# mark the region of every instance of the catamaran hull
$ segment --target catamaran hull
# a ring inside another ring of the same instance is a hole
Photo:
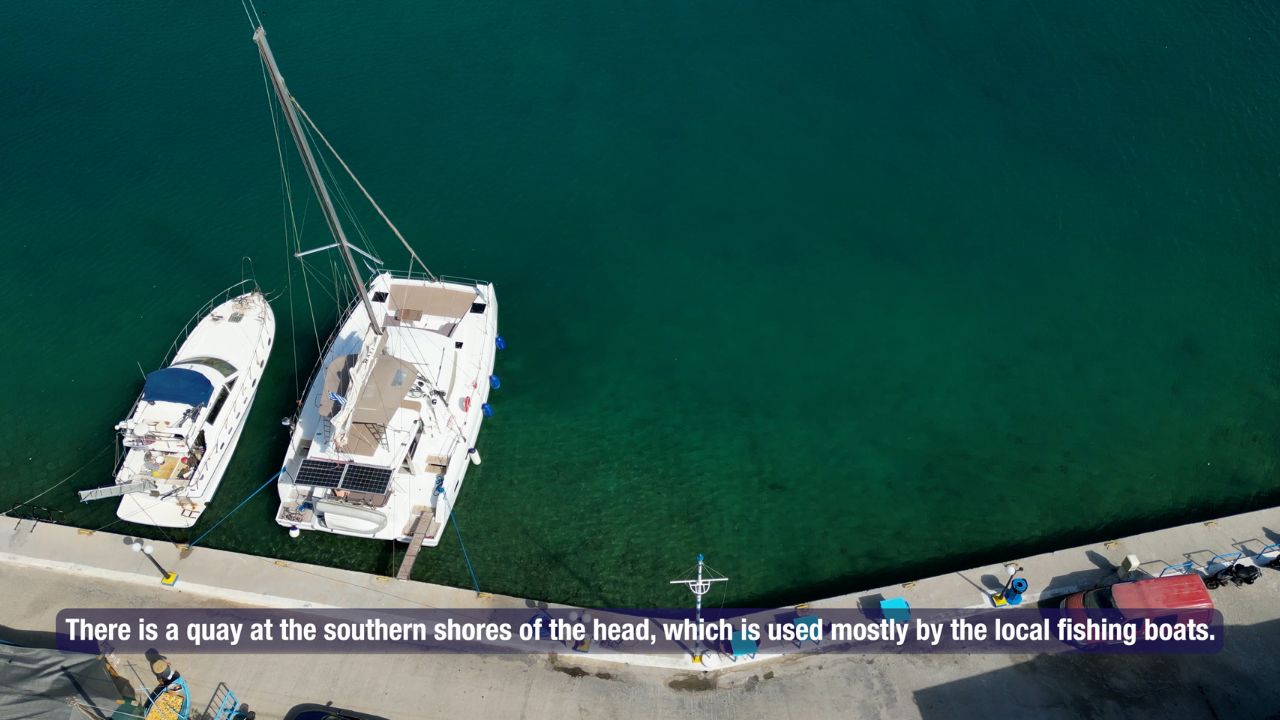
[[[491,285],[478,283],[474,285],[439,283],[440,287],[459,288],[477,293],[476,304],[484,306],[483,323],[470,330],[466,342],[479,349],[466,358],[466,376],[452,379],[462,389],[443,399],[461,431],[437,457],[448,456],[442,473],[398,470],[392,474],[387,497],[372,500],[376,505],[360,506],[335,497],[334,488],[307,485],[300,467],[315,445],[323,445],[330,430],[318,409],[326,395],[322,380],[333,363],[360,349],[361,334],[368,325],[367,314],[358,300],[350,307],[323,358],[319,372],[312,379],[298,416],[294,420],[294,429],[278,485],[281,502],[276,517],[277,523],[292,530],[315,531],[371,539],[411,542],[417,529],[424,547],[439,544],[466,475],[488,404],[496,352],[497,324],[497,301]],[[397,281],[384,273],[369,284],[369,295],[377,296]],[[338,454],[334,466],[359,458],[345,458]]]

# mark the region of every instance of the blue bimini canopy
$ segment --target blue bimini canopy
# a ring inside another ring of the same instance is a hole
[[[150,373],[146,377],[143,393],[143,400],[175,403],[195,406],[206,404],[212,395],[213,387],[211,383],[204,375],[191,369],[170,367]]]

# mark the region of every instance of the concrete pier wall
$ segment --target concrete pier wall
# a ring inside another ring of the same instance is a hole
[[[711,717],[791,717],[798,708],[813,718],[986,718],[1007,713],[1036,718],[1117,717],[1270,717],[1280,710],[1280,658],[1273,650],[1280,638],[1280,573],[1267,569],[1256,586],[1217,590],[1213,598],[1227,620],[1226,650],[1212,656],[978,655],[840,655],[808,653],[733,663],[719,657],[716,670],[693,665],[687,657],[619,656],[565,652],[535,656],[397,655],[231,655],[170,653],[170,659],[189,681],[198,709],[222,682],[264,718],[284,718],[301,703],[327,703],[398,720],[433,720],[444,717],[600,718]],[[56,614],[61,608],[214,608],[241,605],[284,607],[526,607],[529,601],[331,569],[199,549],[182,559],[174,546],[156,544],[158,561],[181,574],[177,587],[166,588],[147,559],[129,549],[126,535],[84,534],[70,527],[6,523],[0,530],[0,630],[11,641],[32,645],[51,644]],[[1028,602],[1108,581],[1124,555],[1137,554],[1149,574],[1189,558],[1204,564],[1217,554],[1241,551],[1251,555],[1280,540],[1280,509],[1269,509],[1026,558],[1015,558],[1031,583]],[[878,597],[905,597],[915,608],[981,606],[1004,579],[1002,563],[808,603],[812,606],[855,607]],[[119,670],[143,688],[149,683],[145,657],[118,656]]]
[[[187,550],[171,544],[155,543],[155,557],[165,568],[179,573],[178,585],[169,589],[178,605],[182,597],[240,605],[287,608],[375,608],[408,607],[479,609],[535,607],[536,601],[349,571],[202,548]],[[1139,558],[1139,572],[1155,576],[1190,560],[1200,572],[1213,572],[1238,552],[1245,563],[1280,540],[1280,508],[1271,508],[1023,558],[1011,557],[1031,586],[1023,598],[1028,604],[1118,580],[1117,569],[1128,554]],[[145,557],[130,549],[131,537],[109,533],[94,533],[63,526],[25,522],[0,532],[0,563],[47,569],[118,582],[157,585],[159,574]],[[880,599],[903,598],[914,608],[974,608],[991,606],[990,596],[1001,589],[1007,577],[1005,562],[801,604],[813,608],[851,608],[876,606]],[[619,662],[672,669],[702,669],[719,666],[726,658],[707,657],[704,665],[694,665],[689,656],[627,655],[596,649],[573,657],[593,662]],[[765,662],[772,658],[762,655],[745,662]],[[1278,550],[1272,547],[1265,555],[1274,557]],[[80,604],[69,597],[67,607]]]

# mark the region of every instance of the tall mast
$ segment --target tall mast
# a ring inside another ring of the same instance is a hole
[[[727,577],[704,577],[704,555],[697,553],[697,579],[671,580],[670,584],[686,585],[696,598],[696,620],[700,627],[702,623],[701,611],[702,607],[702,598],[710,589],[712,583],[728,581]],[[695,662],[701,662],[701,642],[700,637],[695,639],[693,655]]]
[[[371,327],[380,336],[383,331],[376,318],[372,304],[356,265],[346,236],[309,144],[306,139],[285,81],[275,61],[267,40],[264,28],[258,26],[253,37],[284,112],[285,119],[297,146],[304,166],[341,255],[344,260],[344,264],[369,317]]]

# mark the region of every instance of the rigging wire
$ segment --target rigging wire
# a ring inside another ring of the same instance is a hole
[[[325,295],[331,299],[337,304],[341,303],[336,294],[328,290],[322,282],[326,280],[323,276],[320,271],[308,265],[306,260],[299,258],[299,264],[303,271],[304,278],[309,273],[313,274],[318,286],[318,290],[322,291]]]
[[[326,187],[332,190],[331,198],[336,200],[334,209],[343,213],[365,247],[373,249],[373,244],[331,169],[323,153],[320,153],[306,126],[301,126],[304,136],[303,141],[314,149],[314,155],[318,157],[324,173],[330,182]],[[364,281],[360,278],[352,278],[353,283],[339,282],[340,275],[336,259],[330,254],[330,268],[333,287],[342,289],[342,298],[338,303],[337,309],[339,316],[354,299],[357,293],[364,293]],[[360,287],[353,289],[347,286],[359,282]],[[358,246],[348,243],[354,247]]]
[[[355,184],[400,241],[413,259],[433,282],[438,281],[436,277],[419,257],[407,241],[338,153],[329,142],[304,109],[296,100],[292,98],[292,103],[320,139],[351,178]]]
[[[298,376],[299,363],[298,359],[296,314],[294,309],[293,286],[293,278],[294,274],[288,240],[288,231],[286,227],[285,234],[285,252],[286,286],[285,294],[288,296],[290,327],[289,331],[293,363],[295,391],[295,397],[301,397],[301,389]]]
[[[300,234],[306,220],[306,211],[309,206],[305,207],[301,227],[298,222],[292,192],[292,184],[281,140],[277,105],[273,98],[265,64],[260,57],[260,63],[268,111],[272,121],[273,133],[281,175],[282,191],[282,213],[288,212],[284,223],[284,237],[288,275],[291,328],[291,340],[293,347],[295,378],[295,394],[300,396],[297,378],[298,374],[297,336],[294,315],[292,287],[293,272],[289,245],[291,229],[294,252],[301,252]],[[303,279],[304,289],[306,294],[317,352],[320,353],[318,326],[311,297],[309,284],[304,273]]]
[[[341,293],[341,298],[335,296],[336,308],[337,314],[341,315],[343,309],[347,306],[348,294],[351,291],[349,286],[353,283],[339,281],[340,274],[336,259],[333,254],[328,254],[330,274],[335,290]]]
[[[722,590],[722,594],[720,606],[722,610],[726,601],[728,583],[726,582],[721,583]],[[705,570],[709,570],[712,574],[712,577],[725,577],[723,574],[715,570],[709,565],[704,562],[703,565]]]
[[[308,304],[309,312],[313,329],[313,334],[318,356],[322,353],[320,341],[320,336],[309,282],[304,271],[303,276],[303,282]],[[304,208],[301,224],[294,230],[295,244],[297,252],[301,253],[301,246],[300,235],[304,228],[309,212],[309,200]],[[300,257],[299,259],[299,265],[303,265]]]
[[[337,206],[344,214],[356,232],[365,248],[372,252],[374,247],[359,218],[328,163],[324,153],[320,152],[311,136],[311,132],[306,126],[302,126],[308,144],[312,146],[325,174],[329,181],[328,187],[333,191],[333,196],[337,201]]]
[[[260,22],[255,24],[254,17],[250,13],[249,7],[246,3],[246,0],[241,0],[241,4],[247,19],[251,27],[255,29],[260,25]],[[253,13],[256,14],[256,7]]]
[[[302,394],[298,378],[298,359],[297,324],[294,303],[294,292],[293,283],[294,273],[290,232],[290,220],[293,214],[293,207],[289,176],[283,158],[274,106],[268,97],[268,105],[272,120],[278,157],[280,159],[282,195],[281,202],[283,240],[285,255],[286,281],[286,294],[288,298],[290,325],[290,339],[294,370],[295,398]],[[266,81],[264,70],[264,82]]]

